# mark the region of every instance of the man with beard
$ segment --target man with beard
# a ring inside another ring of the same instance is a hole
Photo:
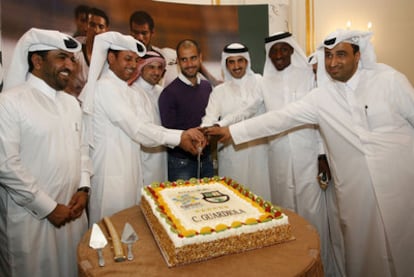
[[[158,125],[161,125],[160,115],[159,114],[158,101],[162,88],[159,84],[159,82],[163,76],[166,66],[166,62],[163,56],[159,53],[155,51],[147,51],[147,52],[138,63],[137,70],[139,74],[138,80],[131,85],[137,91],[137,95],[139,99],[137,107],[142,117],[151,122]],[[143,172],[143,181],[145,185],[150,184],[155,181],[159,182],[163,182],[167,180],[167,154],[165,146],[148,147],[142,146],[141,157]]]
[[[221,61],[221,66],[224,77],[224,82],[214,88],[210,96],[208,105],[206,109],[206,114],[202,120],[202,127],[207,127],[215,125],[220,126],[227,126],[233,123],[264,113],[264,106],[262,101],[255,101],[258,98],[261,75],[254,73],[251,67],[251,61],[249,51],[247,47],[240,43],[232,43],[225,46],[222,52]],[[268,173],[268,145],[266,139],[261,139],[239,145],[236,145],[231,142],[218,145],[218,175],[230,177],[247,186],[255,193],[269,200],[270,200],[269,171]]]
[[[180,145],[184,151],[190,151],[194,154],[198,153],[195,145],[204,144],[204,137],[202,133],[195,129],[183,131],[179,130],[168,130],[140,116],[138,112],[138,94],[127,82],[136,70],[138,61],[146,52],[145,46],[131,36],[109,31],[96,36],[94,44],[88,81],[80,96],[85,118],[87,135],[92,157],[94,172],[91,182],[92,192],[89,208],[90,214],[90,225],[104,217],[139,203],[141,199],[141,191],[143,184],[141,160],[140,158],[141,144],[149,147],[161,145],[174,146]]]
[[[17,43],[11,64],[5,80],[5,91],[0,94],[0,240],[0,276],[76,276],[76,247],[87,228],[87,218],[83,208],[87,205],[91,170],[87,145],[82,142],[82,129],[81,111],[76,99],[62,91],[67,84],[75,67],[74,52],[80,51],[81,45],[71,37],[60,32],[33,28],[26,32]]]
[[[316,126],[311,123],[282,133],[277,135],[268,137],[269,147],[268,155],[272,202],[284,208],[293,210],[313,224],[317,229],[321,239],[321,254],[326,276],[337,276],[343,267],[342,258],[338,258],[335,263],[331,245],[337,240],[341,241],[340,233],[334,234],[330,231],[337,221],[328,221],[328,210],[336,210],[336,205],[327,206],[327,200],[335,200],[334,191],[330,188],[326,190],[319,185],[317,176],[321,174],[330,179],[330,173],[319,132]],[[266,58],[261,86],[261,90],[266,111],[279,110],[291,103],[301,99],[307,95],[313,87],[314,74],[303,51],[290,32],[281,32],[265,38]],[[337,256],[342,257],[342,251]]]
[[[301,99],[277,111],[271,111],[258,117],[226,127],[216,127],[209,131],[209,135],[221,135],[223,141],[230,138],[239,143],[260,137],[276,134],[303,124],[318,124],[327,147],[327,154],[333,174],[342,232],[344,237],[346,276],[411,276],[414,271],[413,257],[407,253],[414,252],[414,241],[412,237],[414,230],[414,200],[412,202],[414,173],[412,166],[414,160],[414,89],[405,76],[389,66],[377,63],[373,46],[370,41],[372,33],[353,30],[337,30],[329,35],[317,49],[318,67],[317,73],[318,87]]]
[[[159,99],[159,106],[162,125],[167,128],[171,128],[184,130],[200,126],[202,117],[205,115],[205,109],[207,105],[212,88],[209,82],[201,79],[199,71],[202,61],[202,56],[198,43],[190,39],[186,39],[179,42],[176,48],[178,62],[181,72],[178,77],[163,90]],[[214,175],[214,170],[209,145],[202,150],[200,159],[195,155],[190,154],[179,147],[168,149],[168,180],[173,181],[180,179],[186,180],[194,177],[210,177]]]

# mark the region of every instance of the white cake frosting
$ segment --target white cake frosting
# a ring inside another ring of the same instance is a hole
[[[236,190],[220,182],[210,182],[183,186],[165,187],[158,192],[169,212],[175,219],[175,223],[180,225],[180,229],[193,230],[199,234],[203,228],[209,227],[214,229],[219,225],[229,227],[222,231],[188,237],[179,236],[176,231],[172,230],[170,219],[159,212],[159,207],[150,192],[143,189],[142,195],[149,204],[153,213],[158,219],[174,244],[176,248],[197,243],[202,243],[245,233],[250,233],[282,225],[288,224],[288,217],[283,213],[277,218],[255,224],[244,224],[236,229],[231,227],[233,222],[245,222],[251,219],[255,219],[259,218],[264,214],[264,210],[260,205],[253,201],[245,201],[249,198],[239,194]]]

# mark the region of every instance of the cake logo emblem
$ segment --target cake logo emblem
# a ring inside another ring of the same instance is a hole
[[[178,202],[184,205],[194,204],[198,199],[198,198],[189,194],[184,194],[173,198],[174,201],[177,202]]]
[[[229,196],[218,191],[213,191],[209,192],[205,192],[201,194],[203,194],[203,199],[208,202],[213,203],[223,203],[228,201],[229,200]]]

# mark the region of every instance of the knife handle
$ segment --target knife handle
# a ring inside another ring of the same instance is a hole
[[[112,239],[113,246],[114,250],[114,260],[117,262],[121,262],[125,260],[126,260],[121,242],[117,232],[116,231],[112,223],[108,217],[104,217],[103,219],[106,226]]]

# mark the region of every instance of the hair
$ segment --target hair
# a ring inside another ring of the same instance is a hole
[[[32,72],[34,68],[34,67],[33,63],[31,59],[34,54],[36,54],[42,57],[42,59],[45,59],[49,51],[50,50],[43,50],[39,51],[33,51],[28,53],[28,63],[29,67],[28,72]]]
[[[182,47],[187,48],[191,46],[197,47],[196,48],[199,55],[201,52],[201,50],[197,42],[191,39],[184,39],[179,42],[176,47],[176,52],[178,56],[179,51],[178,50]]]
[[[74,14],[76,19],[79,15],[84,14],[88,14],[90,9],[90,7],[85,5],[78,5],[74,10]]]
[[[98,16],[104,18],[104,19],[106,23],[107,27],[109,27],[110,23],[109,18],[106,13],[103,10],[93,7],[91,9],[90,7],[88,14],[91,15]]]
[[[132,24],[133,23],[140,25],[148,24],[151,31],[153,31],[155,27],[155,24],[153,19],[147,12],[143,11],[135,11],[130,17],[129,24],[131,28]]]
[[[120,51],[121,50],[117,50],[111,49],[109,47],[108,51],[108,55],[109,53],[113,53],[117,58],[118,56],[118,55]]]
[[[351,44],[351,45],[353,49],[353,54],[355,54],[360,51],[360,49],[359,45],[353,44]]]

